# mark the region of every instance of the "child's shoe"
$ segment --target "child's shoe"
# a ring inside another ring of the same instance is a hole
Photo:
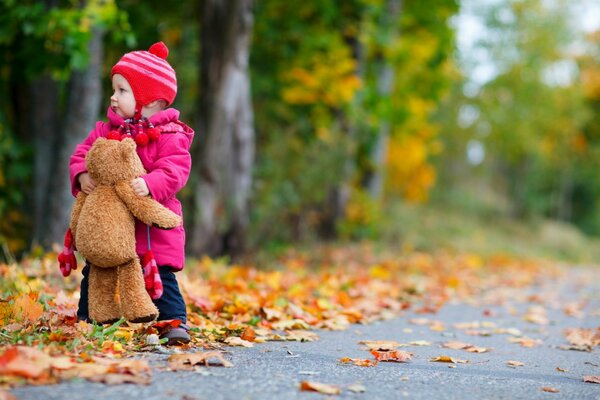
[[[159,339],[167,338],[167,342],[164,344],[168,346],[174,345],[176,346],[186,344],[190,342],[191,338],[188,332],[189,328],[184,324],[180,324],[177,326],[172,326],[171,324],[167,324],[159,328]]]

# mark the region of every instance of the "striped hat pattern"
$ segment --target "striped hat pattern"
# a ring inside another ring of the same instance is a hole
[[[134,97],[139,108],[159,99],[166,100],[167,106],[172,103],[177,93],[177,84],[176,73],[169,63],[166,61],[169,51],[166,45],[162,41],[152,45],[148,51],[135,51],[125,54],[113,67],[111,71],[111,77],[116,74],[122,75],[129,83],[133,91]]]

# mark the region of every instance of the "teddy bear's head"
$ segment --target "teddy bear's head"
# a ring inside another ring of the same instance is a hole
[[[93,180],[98,184],[107,185],[114,185],[117,181],[128,180],[144,175],[145,171],[141,161],[136,151],[136,145],[133,139],[127,138],[121,141],[117,140],[112,140],[100,137],[96,140],[88,152],[85,159],[88,172]]]

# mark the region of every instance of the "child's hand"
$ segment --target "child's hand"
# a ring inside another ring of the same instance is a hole
[[[78,180],[80,184],[81,189],[84,193],[89,195],[96,187],[96,184],[94,180],[90,177],[89,173],[85,172],[81,174],[80,174],[78,178]]]
[[[149,195],[149,190],[145,181],[143,178],[136,178],[131,181],[131,185],[136,195],[143,197]]]

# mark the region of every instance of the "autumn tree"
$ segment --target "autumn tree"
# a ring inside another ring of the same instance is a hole
[[[200,91],[198,136],[194,153],[196,179],[193,186],[194,217],[191,225],[188,249],[193,255],[227,253],[238,256],[245,249],[249,224],[249,198],[252,181],[252,169],[254,158],[254,120],[251,100],[249,68],[248,64],[254,19],[251,0],[238,0],[226,3],[216,0],[204,0],[202,7],[202,50],[200,60]]]

